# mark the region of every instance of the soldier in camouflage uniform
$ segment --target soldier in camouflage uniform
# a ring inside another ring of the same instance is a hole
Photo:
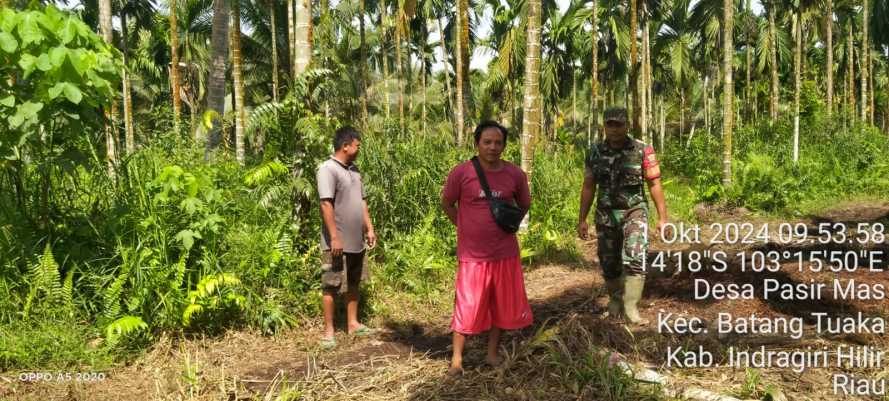
[[[645,257],[648,247],[648,209],[644,187],[647,183],[658,213],[658,233],[667,221],[667,212],[660,181],[660,169],[652,147],[628,136],[627,111],[623,108],[610,108],[605,111],[605,140],[592,146],[585,161],[585,177],[581,197],[580,215],[577,230],[580,237],[586,239],[588,235],[587,217],[594,198],[597,198],[595,221],[598,243],[598,254],[610,299],[606,316],[616,317],[623,316],[630,324],[644,325],[648,323],[638,312],[637,303],[641,298],[646,274]]]

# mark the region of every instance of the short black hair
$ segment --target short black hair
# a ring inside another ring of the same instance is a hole
[[[359,132],[354,127],[350,126],[343,126],[336,131],[333,139],[334,151],[338,151],[344,146],[351,143],[355,140],[361,140],[361,136]]]
[[[503,135],[503,141],[505,146],[508,136],[508,130],[503,126],[495,121],[491,120],[487,120],[480,123],[475,129],[474,134],[475,143],[478,144],[480,140],[483,131],[489,128],[496,128],[500,130]]]

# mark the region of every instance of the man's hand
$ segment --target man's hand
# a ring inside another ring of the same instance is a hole
[[[589,229],[587,219],[590,208],[593,202],[596,190],[596,182],[593,175],[587,175],[584,179],[583,186],[581,192],[580,208],[576,230],[578,235],[581,239],[586,240],[589,238]]]
[[[446,199],[443,197],[441,201],[441,206],[446,215],[452,224],[456,226],[457,224],[457,215],[458,213],[457,208],[455,205],[456,202],[451,200]]]
[[[331,255],[334,257],[339,257],[342,255],[343,251],[343,247],[341,242],[339,238],[337,237],[333,237],[331,238],[330,249]]]
[[[665,230],[667,230],[668,234],[671,229],[670,226],[667,226],[668,222],[669,221],[665,218],[660,218],[656,224],[655,230],[656,232],[655,233],[658,237],[663,238],[664,229]]]
[[[375,248],[377,240],[374,230],[370,229],[366,234],[366,238],[369,249],[371,249]]]
[[[655,227],[656,232],[655,235],[663,239],[662,230],[665,229],[669,230],[667,209],[660,178],[656,178],[647,181],[652,199],[654,201],[658,216],[658,221]]]
[[[578,235],[581,239],[586,240],[589,238],[589,230],[588,223],[585,221],[580,221],[577,225],[576,229]]]

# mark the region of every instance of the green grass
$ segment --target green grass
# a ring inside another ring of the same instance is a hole
[[[688,183],[684,177],[669,176],[669,169],[662,177],[661,181],[665,199],[668,209],[668,214],[672,221],[685,221],[694,222],[696,218],[693,213],[694,206],[700,202],[700,197]],[[650,223],[655,223],[657,215],[652,201],[651,206]]]
[[[76,367],[86,367],[99,371],[113,365],[115,359],[108,349],[99,345],[99,334],[94,326],[70,321],[36,319],[29,322],[21,322],[0,326],[0,370],[17,370],[58,369]]]

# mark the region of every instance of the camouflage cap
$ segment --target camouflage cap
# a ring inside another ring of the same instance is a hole
[[[604,112],[604,122],[613,121],[623,123],[627,123],[628,119],[628,113],[626,108],[622,107],[608,107]]]

